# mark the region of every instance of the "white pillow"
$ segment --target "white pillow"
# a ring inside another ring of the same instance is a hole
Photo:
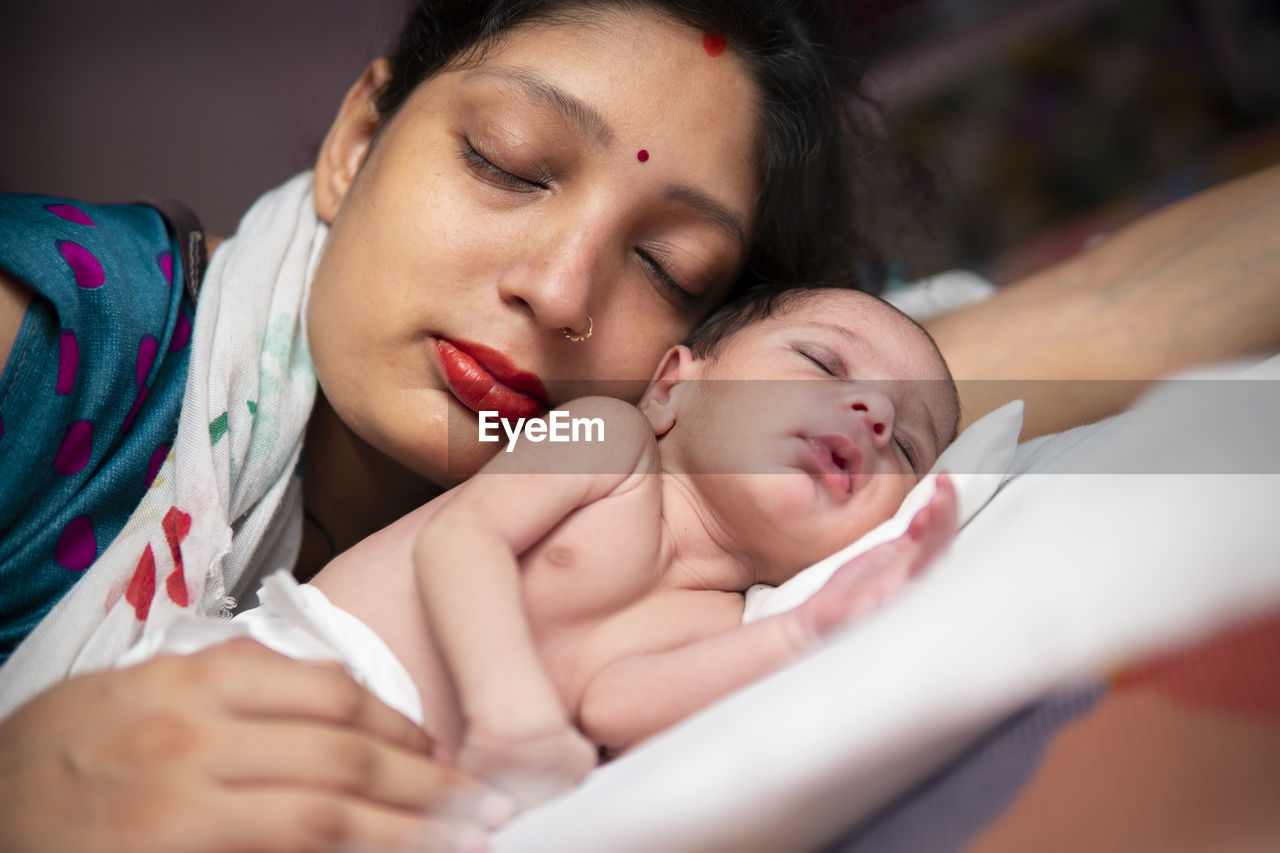
[[[937,473],[950,473],[957,491],[960,527],[989,501],[1005,478],[1016,450],[1023,417],[1023,401],[1016,400],[988,414],[967,428],[940,456],[929,473],[908,494],[894,516],[879,525],[839,552],[805,569],[778,587],[756,584],[747,590],[743,622],[747,623],[792,609],[802,603],[823,586],[836,570],[859,554],[903,534],[916,512],[926,504],[936,489]]]
[[[997,291],[996,285],[975,273],[967,270],[951,270],[930,277],[891,287],[880,295],[888,302],[916,320],[921,321],[985,300]]]
[[[1064,434],[1071,452],[1008,483],[963,531],[947,554],[895,601],[789,666],[733,694],[596,771],[575,791],[523,814],[493,837],[493,853],[557,853],[816,850],[908,789],[992,726],[1049,689],[1114,672],[1117,668],[1280,606],[1280,525],[1276,524],[1280,461],[1273,425],[1280,423],[1280,385],[1264,383],[1229,398],[1238,408],[1214,410],[1189,382],[1176,383],[1079,438]],[[1195,463],[1206,448],[1236,471],[1238,458],[1256,460],[1249,474],[1173,474],[1192,450]],[[1152,436],[1179,453],[1172,461],[1153,448]],[[1113,474],[1118,464],[1146,474]]]

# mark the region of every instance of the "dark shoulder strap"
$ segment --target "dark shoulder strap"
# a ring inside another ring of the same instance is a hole
[[[141,203],[151,207],[156,210],[166,219],[178,238],[179,244],[183,250],[182,265],[183,285],[194,304],[197,300],[200,287],[207,265],[208,255],[204,229],[196,215],[182,202],[172,199],[144,199]]]

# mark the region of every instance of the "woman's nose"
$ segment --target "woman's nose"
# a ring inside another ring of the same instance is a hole
[[[601,279],[601,252],[590,234],[579,233],[560,239],[550,240],[525,256],[524,262],[504,278],[500,285],[503,300],[527,310],[538,324],[549,329],[571,328],[580,329],[586,325],[586,317],[591,308],[592,296]]]
[[[893,404],[890,398],[883,390],[864,383],[857,386],[851,396],[849,406],[854,415],[861,417],[869,432],[874,446],[878,448],[882,447],[892,439],[895,411]]]

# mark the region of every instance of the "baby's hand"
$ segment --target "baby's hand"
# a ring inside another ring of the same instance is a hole
[[[515,734],[486,732],[473,727],[469,730],[458,754],[458,764],[460,768],[511,796],[515,802],[518,810],[522,811],[571,787],[597,765],[598,749],[572,726],[564,725],[531,733]]]
[[[816,639],[874,609],[918,574],[954,537],[959,519],[954,484],[945,473],[937,478],[937,490],[927,505],[917,513],[903,536],[877,546],[853,559],[837,570],[824,587],[797,609],[806,636]]]

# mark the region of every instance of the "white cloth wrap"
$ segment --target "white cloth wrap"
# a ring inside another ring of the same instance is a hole
[[[300,586],[287,571],[279,570],[266,577],[258,594],[260,606],[237,615],[233,620],[213,620],[193,615],[178,617],[162,631],[152,631],[120,659],[119,666],[128,666],[162,653],[191,654],[234,638],[247,637],[292,659],[311,661],[341,661],[353,678],[389,706],[421,726],[424,713],[417,688],[407,670],[376,633],[360,619],[332,604],[321,590],[312,586]]]
[[[81,578],[23,642],[0,671],[0,719],[49,686],[72,675],[111,666],[129,646],[184,614],[215,615],[231,604],[226,598],[254,589],[263,574],[275,567],[293,564],[302,531],[300,481],[295,474],[317,384],[304,330],[308,287],[328,230],[315,214],[312,175],[306,172],[260,198],[244,217],[235,235],[216,250],[200,290],[181,416],[174,445],[148,492],[118,535]],[[174,550],[176,544],[183,565],[179,572]]]

